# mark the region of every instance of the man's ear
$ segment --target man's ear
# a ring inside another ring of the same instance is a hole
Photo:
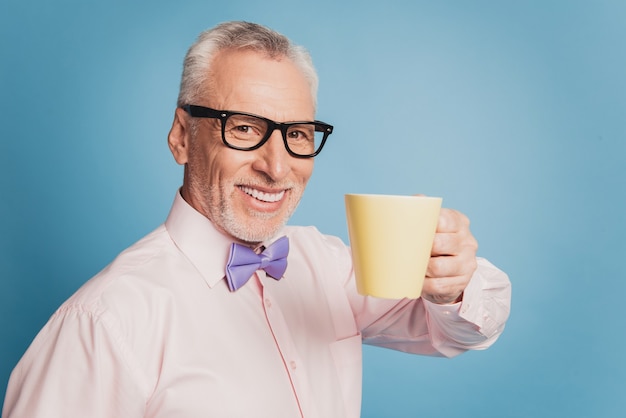
[[[191,132],[186,112],[180,108],[176,108],[176,109],[172,126],[168,135],[168,145],[177,163],[184,166],[188,161],[189,141]]]

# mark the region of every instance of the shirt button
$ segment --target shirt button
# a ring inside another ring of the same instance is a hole
[[[272,304],[271,305],[271,300],[268,298],[266,298],[265,301],[266,306],[269,308],[270,308]]]
[[[296,362],[295,361],[291,361],[290,364],[292,370],[296,370],[297,366]]]

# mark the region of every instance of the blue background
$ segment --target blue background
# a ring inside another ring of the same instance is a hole
[[[321,231],[347,238],[342,194],[355,192],[439,195],[446,205],[467,213],[481,253],[510,274],[514,291],[512,316],[500,341],[488,351],[469,353],[451,360],[421,357],[366,346],[364,354],[363,417],[622,417],[626,408],[625,222],[626,96],[626,1],[383,1],[378,2],[300,1],[43,1],[0,0],[0,390],[3,394],[10,371],[57,306],[120,251],[163,222],[183,175],[166,146],[184,53],[200,31],[224,20],[245,19],[269,25],[310,49],[321,77],[318,117],[337,126],[326,148],[316,162],[316,171],[292,223],[317,225]]]

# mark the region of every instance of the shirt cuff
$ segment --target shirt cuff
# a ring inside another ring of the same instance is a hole
[[[427,313],[429,330],[433,345],[439,352],[446,356],[451,357],[469,349],[483,349],[491,344],[502,330],[497,318],[503,315],[498,315],[498,311],[503,309],[490,302],[492,298],[491,282],[502,282],[502,273],[485,260],[479,258],[478,262],[479,266],[465,290],[461,302],[447,305],[440,305],[424,299],[424,305]],[[494,311],[490,316],[489,311]]]

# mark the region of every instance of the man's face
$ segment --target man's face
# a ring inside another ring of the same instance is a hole
[[[190,129],[191,117],[178,108],[169,140],[173,154],[179,164],[186,164],[182,195],[189,204],[212,221],[216,227],[241,242],[256,243],[272,238],[289,218],[299,202],[313,169],[313,158],[303,159],[290,156],[285,148],[280,131],[276,130],[261,148],[251,151],[242,151],[229,148],[222,142],[219,119],[195,119],[197,130]],[[192,103],[220,110],[238,111],[255,114],[280,122],[313,120],[315,111],[309,83],[304,76],[292,62],[285,58],[278,60],[268,58],[255,51],[220,51],[212,64],[213,77],[211,86],[205,86],[208,92],[202,103]]]

